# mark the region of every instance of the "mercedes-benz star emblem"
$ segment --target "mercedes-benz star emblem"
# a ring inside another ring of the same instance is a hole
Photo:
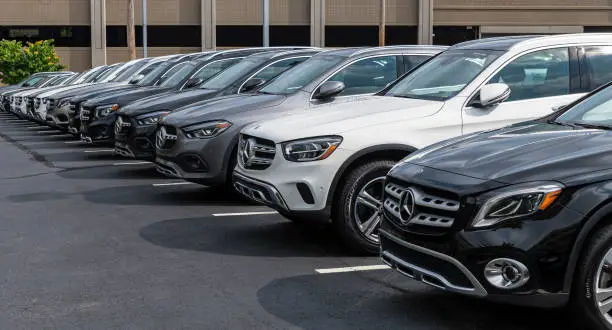
[[[415,200],[414,193],[410,189],[403,192],[400,199],[400,210],[401,220],[403,224],[407,223],[411,220],[414,215],[415,211]]]
[[[241,149],[241,156],[242,162],[244,166],[250,166],[252,163],[252,161],[255,157],[255,145],[256,143],[254,139],[250,138],[242,141],[243,144]]]

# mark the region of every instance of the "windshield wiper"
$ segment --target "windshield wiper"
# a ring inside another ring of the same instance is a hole
[[[584,128],[595,129],[599,129],[608,130],[612,129],[612,126],[607,125],[595,124],[580,122],[575,122],[571,124],[577,126],[579,126]]]
[[[562,126],[574,128],[580,127],[574,124],[562,122],[558,122],[553,120],[548,120],[547,122],[548,124],[552,124]]]

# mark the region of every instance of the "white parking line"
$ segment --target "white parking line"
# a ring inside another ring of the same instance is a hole
[[[113,166],[123,166],[136,165],[153,164],[150,162],[122,162],[120,163],[114,163]]]
[[[320,274],[342,273],[347,272],[369,271],[374,270],[383,270],[390,269],[390,267],[382,264],[380,265],[359,266],[349,267],[334,268],[322,269],[315,269],[316,272]]]
[[[151,185],[155,187],[172,186],[188,185],[192,185],[195,183],[187,182],[175,182],[171,183],[167,183],[153,184]]]
[[[85,150],[84,153],[107,153],[114,152],[114,149],[101,149],[97,150]]]
[[[77,141],[66,141],[63,143],[68,144],[78,144],[85,143],[79,140]]]
[[[268,211],[266,212],[253,212],[233,213],[223,213],[213,214],[213,216],[217,217],[221,217],[240,216],[261,215],[277,214],[279,212],[273,211]]]

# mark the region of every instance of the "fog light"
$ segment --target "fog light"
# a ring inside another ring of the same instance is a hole
[[[491,261],[487,264],[484,271],[484,275],[488,282],[496,288],[508,290],[519,288],[529,281],[530,277],[528,268],[520,262],[515,260],[504,258],[500,258]]]

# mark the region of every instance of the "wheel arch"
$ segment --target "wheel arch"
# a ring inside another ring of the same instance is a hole
[[[398,144],[387,144],[383,145],[379,145],[366,148],[354,154],[344,162],[336,173],[332,181],[326,202],[327,208],[332,216],[335,212],[335,205],[338,204],[333,202],[338,193],[338,188],[351,170],[364,163],[369,160],[388,159],[396,161],[399,161],[417,149],[417,148],[411,146]]]
[[[571,252],[568,262],[563,285],[564,289],[569,293],[571,293],[576,272],[579,261],[585,250],[591,237],[601,228],[612,223],[612,198],[607,199],[602,201],[596,209],[589,214],[585,215],[586,220],[581,227]]]

